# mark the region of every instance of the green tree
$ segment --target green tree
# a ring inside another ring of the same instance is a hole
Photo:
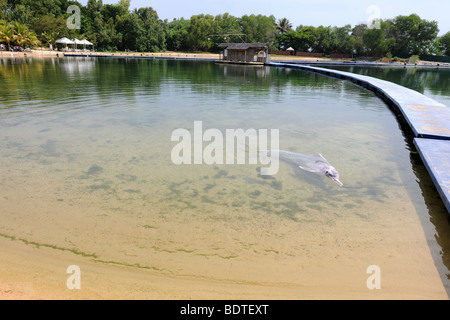
[[[22,46],[24,42],[25,42],[29,32],[27,27],[25,27],[27,26],[16,21],[15,20],[12,24],[14,35],[14,42],[19,45]]]
[[[136,46],[138,51],[143,52],[149,51],[152,52],[158,52],[166,49],[165,34],[164,30],[163,23],[159,18],[157,12],[150,7],[140,8],[135,11],[137,15],[142,22],[142,28],[139,29]]]
[[[235,17],[228,13],[220,14],[215,16],[211,26],[211,32],[208,36],[209,48],[210,51],[217,51],[219,43],[228,42],[240,42],[245,41],[246,36],[242,36],[240,29],[239,20]]]
[[[366,54],[376,57],[382,57],[389,53],[392,53],[395,47],[395,39],[389,36],[390,32],[391,22],[380,20],[380,28],[376,28],[368,29],[364,30],[363,35],[363,42]]]
[[[94,19],[91,32],[87,33],[87,37],[96,45],[97,50],[102,51],[117,51],[122,38],[120,34],[117,34],[114,22],[112,18],[105,22],[102,17],[101,13],[97,13]]]
[[[24,47],[31,48],[35,46],[39,46],[41,45],[41,41],[38,38],[36,34],[32,31],[27,30],[29,31],[23,36],[22,40],[22,44]]]
[[[59,34],[58,33],[49,31],[50,32],[44,32],[42,33],[40,38],[42,43],[48,46],[52,45],[52,48],[56,48],[56,40],[60,39],[59,38]]]
[[[7,10],[8,8],[8,4],[7,0],[0,0],[0,21],[3,20],[8,20],[8,14]]]
[[[16,39],[14,28],[12,24],[7,22],[3,22],[1,23],[0,24],[0,42],[6,42],[8,47],[8,50],[11,50],[11,43],[13,43]]]
[[[173,51],[188,50],[188,36],[189,20],[186,20],[183,18],[179,19],[175,19],[171,22],[166,25],[166,36],[167,50]]]
[[[267,43],[272,44],[275,40],[277,33],[275,18],[273,15],[269,16],[260,15],[262,14],[257,15],[251,14],[253,15],[245,15],[240,18],[239,21],[242,33],[247,35],[248,42],[256,42]]]
[[[200,15],[195,15],[190,18],[190,22],[188,28],[188,40],[189,46],[192,50],[197,51],[208,51],[212,46],[212,42],[208,40],[208,36],[215,33],[216,28],[215,27],[214,16],[206,14],[198,14]]]
[[[362,55],[366,53],[363,40],[364,32],[368,29],[367,24],[360,24],[355,26],[352,30],[352,39],[351,41],[353,42],[352,46],[355,54],[360,55]]]
[[[395,44],[394,51],[405,54],[411,54],[415,55],[426,54],[433,54],[436,48],[433,42],[436,38],[439,32],[438,23],[435,21],[429,21],[422,19],[416,14],[412,14],[408,16],[398,16],[393,20],[392,33],[395,38]]]
[[[342,27],[336,27],[332,28],[332,39],[333,37],[332,46],[332,51],[339,53],[353,53],[353,46],[354,42],[352,40],[352,30],[351,25],[346,25]]]
[[[372,29],[368,29],[364,31],[363,38],[363,44],[365,49],[365,53],[366,53],[371,56],[382,56],[384,51],[384,46],[383,44],[385,36],[385,31],[381,29],[373,28]]]
[[[121,41],[119,46],[119,50],[123,51],[125,50],[129,50],[133,51],[137,50],[137,42],[138,38],[142,31],[143,24],[139,17],[137,13],[128,13],[117,17],[116,26],[116,30],[121,36]]]
[[[20,23],[24,23],[31,27],[31,18],[35,17],[39,15],[49,15],[54,17],[58,17],[65,14],[67,9],[69,5],[74,4],[81,6],[82,5],[75,1],[63,0],[42,0],[38,1],[32,0],[8,0],[9,7],[12,13],[11,20],[16,21]]]
[[[116,4],[107,4],[102,6],[100,10],[100,12],[102,15],[105,21],[109,21],[111,18],[115,24],[116,23],[118,19],[127,15],[129,12],[130,1],[128,0],[121,0]]]
[[[89,13],[95,14],[96,12],[100,12],[103,6],[103,1],[101,0],[88,0],[86,8],[87,8]]]
[[[87,0],[87,5],[81,5],[78,1],[68,0],[0,0],[0,18],[6,21],[0,29],[2,38],[9,46],[14,43],[29,45],[37,44],[35,37],[47,44],[53,43],[59,37],[84,37],[94,42],[98,50],[135,50],[142,51],[183,50],[215,51],[218,43],[226,41],[238,42],[244,39],[240,37],[230,38],[213,37],[208,41],[209,35],[246,34],[245,42],[264,42],[282,49],[290,47],[303,51],[310,51],[328,54],[334,52],[366,54],[380,56],[390,52],[397,52],[405,54],[428,54],[441,53],[450,54],[448,33],[438,39],[437,35],[439,30],[436,22],[422,19],[417,15],[399,16],[392,20],[381,21],[381,29],[368,29],[363,23],[352,28],[348,25],[342,27],[320,26],[316,28],[309,26],[300,26],[294,31],[287,17],[276,20],[274,16],[256,15],[244,15],[238,18],[226,13],[214,16],[205,14],[194,15],[189,19],[176,19],[170,23],[161,21],[153,8],[139,8],[130,13],[130,0],[119,0],[114,4],[104,4],[102,0]],[[66,23],[71,13],[67,13],[67,8],[74,3],[81,8],[81,29],[69,30]],[[12,20],[20,24],[16,28],[11,24]]]
[[[297,42],[298,32],[294,30],[290,30],[290,31],[283,33],[279,34],[276,38],[276,45],[279,49],[284,51],[291,47],[293,48],[297,46]]]
[[[279,34],[276,39],[276,44],[281,50],[285,50],[290,47],[298,51],[311,51],[316,41],[315,27],[309,26],[298,26],[295,31],[291,30],[287,32]]]
[[[46,15],[38,15],[32,18],[32,23],[33,29],[37,34],[41,36],[41,40],[48,43],[48,36],[52,35],[52,38],[57,38],[50,41],[54,45],[54,41],[61,37],[65,36],[69,36],[69,30],[67,27],[66,19],[62,16],[56,18],[52,16]],[[42,36],[45,32],[46,36]]]
[[[32,18],[36,15],[34,15],[32,10],[24,5],[19,4],[14,7],[10,14],[10,21],[18,21],[19,23],[30,24],[31,24]]]
[[[450,56],[450,31],[446,33],[446,34],[439,38],[440,48],[441,51],[443,55],[445,55]]]
[[[328,54],[332,52],[333,48],[333,40],[332,33],[333,35],[332,27],[328,26],[320,26],[316,28],[315,29],[315,38],[313,43],[312,44],[312,51],[315,52],[319,53]]]
[[[214,20],[215,24],[214,26],[215,28],[214,32],[217,34],[236,34],[240,33],[239,19],[238,18],[233,16],[228,13],[223,13],[225,14],[220,14],[215,16]]]
[[[305,52],[309,51],[313,51],[312,50],[316,41],[316,28],[312,26],[301,26],[297,28],[297,30],[296,41],[293,48],[297,50]]]

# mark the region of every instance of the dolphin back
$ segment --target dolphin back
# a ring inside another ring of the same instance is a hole
[[[322,167],[327,165],[330,166],[326,159],[320,154],[304,154],[287,151],[281,150],[269,150],[271,155],[278,155],[279,159],[284,161],[289,162],[298,166],[305,170],[313,172],[320,172]]]

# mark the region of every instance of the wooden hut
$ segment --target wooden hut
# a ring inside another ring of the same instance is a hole
[[[223,52],[222,59],[217,62],[226,63],[249,64],[260,65],[270,62],[270,57],[268,53],[269,48],[266,43],[221,43],[218,47],[222,48]],[[256,61],[254,60],[256,55]]]

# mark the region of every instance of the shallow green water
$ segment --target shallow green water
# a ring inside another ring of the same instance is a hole
[[[383,102],[368,92],[349,83],[310,73],[283,69],[217,65],[213,63],[154,60],[66,58],[35,60],[0,60],[0,160],[2,173],[0,177],[1,235],[83,254],[98,262],[137,267],[169,275],[257,282],[319,281],[333,268],[346,284],[356,281],[352,268],[360,268],[364,276],[366,266],[374,263],[403,264],[421,275],[422,266],[408,261],[415,253],[401,251],[402,244],[410,237],[415,242],[414,230],[430,229],[426,236],[433,246],[436,229],[443,229],[435,260],[442,277],[446,277],[448,270],[442,265],[448,246],[445,223],[434,225],[429,223],[430,211],[444,221],[445,210],[416,156],[410,154],[409,146],[394,117]],[[178,128],[193,130],[194,121],[203,121],[203,129],[280,129],[280,149],[304,153],[321,153],[340,172],[342,189],[328,179],[281,163],[278,175],[263,179],[258,173],[261,165],[174,165],[169,156],[176,143],[170,140],[172,131]],[[303,279],[296,273],[305,269],[316,270]]]

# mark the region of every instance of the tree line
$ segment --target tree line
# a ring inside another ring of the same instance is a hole
[[[276,19],[273,15],[244,15],[239,18],[227,13],[217,15],[203,14],[194,15],[187,19],[181,18],[170,21],[160,19],[156,11],[150,7],[146,7],[130,10],[130,0],[120,0],[115,4],[103,4],[102,0],[89,0],[85,6],[76,1],[64,0],[0,0],[0,42],[30,47],[40,45],[55,47],[55,41],[62,37],[87,39],[94,43],[97,51],[131,51],[146,52],[175,51],[203,51],[218,52],[217,44],[224,42],[267,42],[273,50],[285,50],[291,46],[294,50],[321,53],[327,55],[331,53],[346,53],[355,55],[380,57],[393,54],[410,55],[431,54],[442,55],[450,55],[450,31],[438,38],[439,29],[437,22],[423,19],[416,14],[378,21],[378,25],[375,29],[363,23],[355,26],[347,25],[341,27],[331,26],[299,26],[294,29],[287,18]],[[80,29],[71,29],[67,27],[67,21],[73,15],[66,9],[72,5],[78,6],[80,10]]]

